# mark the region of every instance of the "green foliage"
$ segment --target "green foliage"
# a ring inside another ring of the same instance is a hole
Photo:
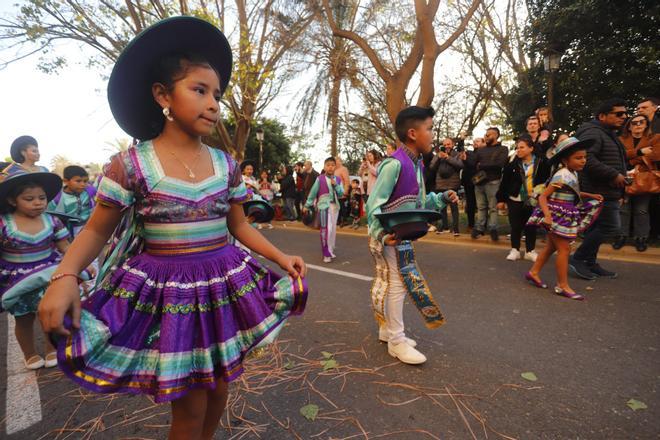
[[[527,29],[536,65],[519,78],[519,85],[507,98],[507,106],[512,115],[510,122],[514,129],[523,130],[524,119],[536,108],[546,104],[546,79],[542,64],[543,53],[549,50],[563,52],[560,68],[556,75],[554,116],[559,126],[565,129],[574,129],[582,122],[590,118],[594,107],[601,101],[613,97],[620,97],[626,100],[632,108],[643,96],[657,94],[660,88],[660,47],[654,37],[660,25],[660,3],[656,0],[625,0],[614,2],[607,0],[527,0],[532,20]]]
[[[264,130],[263,152],[264,168],[272,174],[278,170],[281,164],[291,164],[291,140],[285,133],[286,127],[281,123],[273,119],[264,118],[258,121],[253,122],[247,142],[244,156],[245,160],[252,160],[258,167],[259,155],[259,143],[256,138],[256,131],[259,127]],[[236,127],[232,118],[224,122],[231,136],[233,135]]]

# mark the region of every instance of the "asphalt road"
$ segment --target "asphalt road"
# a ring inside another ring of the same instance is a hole
[[[264,233],[286,252],[300,254],[312,265],[347,273],[331,273],[311,268],[308,277],[310,296],[304,316],[291,319],[275,348],[250,360],[247,374],[233,384],[229,409],[216,438],[311,439],[433,439],[510,438],[531,439],[652,439],[660,436],[658,383],[660,379],[660,302],[657,265],[611,262],[621,274],[617,280],[572,281],[574,289],[587,294],[587,302],[572,301],[528,285],[521,280],[530,263],[505,261],[502,250],[422,243],[416,246],[418,261],[448,322],[437,330],[427,330],[415,309],[408,303],[404,312],[409,337],[415,338],[429,362],[417,367],[402,365],[388,355],[385,344],[378,343],[369,301],[371,262],[364,237],[338,235],[337,261],[326,265],[321,262],[319,240],[316,232],[275,229]],[[145,396],[95,395],[80,390],[54,370],[42,370],[32,377],[3,369],[0,379],[5,406],[0,408],[0,437],[13,439],[116,438],[165,438],[169,415],[167,406],[155,405]],[[15,392],[17,379],[21,390],[37,388],[41,404],[39,420],[19,403],[27,401]],[[0,316],[0,357],[7,360],[7,315]],[[6,432],[17,414],[27,417],[24,429],[8,436]],[[320,410],[313,421],[305,419],[299,410],[310,403]],[[542,275],[550,285],[554,280],[554,266],[548,265]],[[634,411],[627,404],[633,398],[648,407]],[[522,373],[534,373],[537,381],[524,380]]]

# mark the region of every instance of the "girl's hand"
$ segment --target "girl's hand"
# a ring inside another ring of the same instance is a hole
[[[552,217],[549,213],[548,215],[545,215],[544,218],[543,222],[548,226],[551,226],[552,224]]]
[[[279,261],[277,262],[281,268],[287,272],[291,277],[296,278],[301,277],[305,277],[306,273],[306,266],[302,258],[298,256],[283,255]]]
[[[395,246],[400,244],[401,240],[397,238],[395,233],[390,234],[386,235],[383,241],[385,245],[390,246]]]
[[[594,194],[593,193],[592,198],[600,202],[603,202],[604,200],[604,199],[603,195],[599,194]]]
[[[77,329],[80,328],[80,319],[81,311],[79,287],[76,278],[67,276],[56,281],[52,284],[48,288],[38,307],[38,316],[43,330],[47,333],[55,333],[66,336],[70,336],[70,331],[65,328],[63,324],[65,313],[71,313],[73,327]]]

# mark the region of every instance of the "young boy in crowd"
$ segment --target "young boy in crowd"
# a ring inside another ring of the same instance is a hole
[[[315,204],[319,214],[320,225],[321,245],[324,263],[329,263],[336,257],[334,253],[337,223],[340,207],[339,200],[343,195],[343,185],[340,178],[334,175],[336,164],[334,157],[329,157],[324,162],[324,172],[318,176],[311,189],[305,204],[304,213]]]
[[[72,165],[63,169],[63,190],[50,203],[49,210],[75,217],[77,219],[70,222],[72,238],[78,235],[88,220],[95,205],[95,198],[96,192],[93,186],[89,185],[89,176],[86,170],[80,166]]]
[[[434,109],[413,106],[400,111],[395,121],[395,130],[398,138],[403,144],[389,157],[382,162],[379,168],[377,180],[367,201],[367,212],[369,228],[369,246],[376,265],[376,274],[371,293],[372,304],[379,327],[379,340],[388,344],[388,353],[406,364],[420,364],[426,362],[426,357],[416,349],[416,342],[405,335],[402,310],[406,292],[421,313],[428,328],[436,328],[444,323],[444,318],[415,262],[414,252],[411,241],[402,241],[393,234],[387,234],[376,215],[406,210],[432,209],[439,212],[449,202],[458,202],[458,196],[453,190],[439,194],[425,192],[422,155],[432,151]]]
[[[354,229],[358,229],[360,220],[362,216],[362,193],[360,189],[360,181],[357,179],[353,179],[351,182],[349,201],[350,215],[352,219],[352,223],[351,227]]]

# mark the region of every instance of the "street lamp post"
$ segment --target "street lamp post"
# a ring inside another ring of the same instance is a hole
[[[554,51],[548,51],[544,57],[544,71],[548,74],[547,85],[547,101],[549,112],[549,114],[552,118],[554,107],[554,84],[555,74],[559,68],[560,64],[561,53]]]
[[[256,130],[256,137],[259,143],[259,171],[263,170],[262,169],[263,163],[263,150],[264,130],[260,128]]]

